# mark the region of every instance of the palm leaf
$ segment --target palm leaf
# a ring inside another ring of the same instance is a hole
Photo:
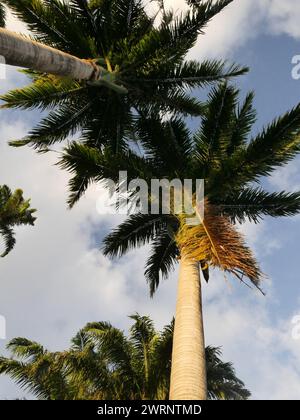
[[[34,380],[32,378],[30,374],[30,368],[25,364],[13,359],[9,359],[2,357],[0,359],[0,374],[6,374],[10,376],[15,382],[19,386],[23,389],[31,392],[37,397],[41,399],[49,399],[49,393],[42,384],[38,383]]]
[[[238,109],[232,125],[232,129],[231,136],[227,150],[228,156],[235,152],[239,147],[246,145],[249,133],[252,127],[256,120],[256,112],[253,108],[254,93],[250,92],[246,97],[245,101]]]
[[[68,52],[81,58],[93,57],[94,47],[91,42],[91,39],[81,24],[81,19],[78,18],[78,14],[65,2],[58,0],[4,0],[4,3],[8,5],[16,17],[25,23],[38,41],[59,49],[63,51]]]
[[[135,247],[144,245],[150,242],[159,231],[167,225],[168,218],[167,216],[147,214],[148,215],[141,214],[137,214],[131,216],[103,240],[103,253],[112,257],[121,256]]]
[[[24,139],[10,141],[10,145],[18,147],[28,144],[33,146],[40,151],[47,150],[47,147],[58,141],[62,141],[68,137],[76,134],[80,126],[89,116],[90,109],[92,106],[92,102],[88,101],[79,107],[75,104],[62,104],[57,110],[53,111],[46,117],[33,129],[29,133]]]
[[[254,181],[258,181],[260,177],[269,175],[277,168],[286,164],[294,158],[300,151],[300,104],[292,110],[276,120],[266,128],[258,136],[251,140],[247,147],[233,155],[224,166],[218,175],[217,179],[222,179],[222,183],[232,182],[232,185],[239,185]]]
[[[29,360],[27,359],[34,361],[45,353],[44,349],[39,343],[31,341],[25,338],[15,338],[9,342],[7,346],[7,349],[11,351],[13,355],[19,358],[23,358]]]
[[[297,215],[300,211],[300,192],[292,193],[281,192],[277,193],[269,193],[259,188],[246,188],[241,191],[228,197],[224,200],[216,200],[217,211],[231,218],[232,222],[244,223],[247,219],[253,222],[258,223],[263,216],[280,217],[285,217]]]
[[[147,118],[140,118],[137,122],[137,133],[147,158],[151,159],[152,165],[157,167],[163,176],[168,175],[170,179],[171,179],[183,170],[186,169],[192,150],[192,145],[190,139],[190,133],[186,126],[180,118],[173,118],[165,123],[161,123],[160,119],[156,116],[147,116]]]
[[[195,140],[197,148],[196,152],[200,159],[201,163],[205,165],[209,170],[212,161],[216,166],[219,160],[222,160],[224,153],[228,148],[234,112],[237,104],[238,90],[224,83],[215,88],[213,88],[209,95],[207,110],[205,113],[199,132],[195,136]]]
[[[153,296],[159,285],[161,277],[166,278],[173,267],[177,259],[178,255],[178,249],[176,244],[173,238],[172,239],[167,232],[163,233],[163,232],[158,235],[154,238],[150,256],[146,263],[145,276],[150,288],[150,295]]]
[[[131,151],[117,155],[108,148],[101,151],[99,149],[88,147],[82,144],[74,142],[66,149],[62,157],[58,163],[62,168],[67,170],[76,175],[70,180],[69,187],[71,193],[68,202],[71,207],[74,205],[85,191],[91,182],[102,182],[110,186],[110,180],[115,182],[116,187],[119,187],[119,182],[120,170],[127,170],[128,180],[140,178],[146,180],[150,180],[150,176],[149,172],[148,163],[144,158],[140,157]]]
[[[4,243],[4,250],[2,254],[0,254],[0,256],[1,258],[6,256],[11,252],[14,247],[16,242],[12,228],[11,228],[7,226],[1,226],[0,224],[0,234]]]
[[[44,75],[37,78],[34,83],[21,89],[12,90],[6,94],[1,96],[0,99],[6,103],[1,108],[32,109],[39,109],[43,111],[48,108],[51,108],[64,103],[65,101],[69,101],[72,96],[77,94],[84,89],[79,83],[67,79],[54,77],[49,75]]]
[[[247,400],[252,394],[246,389],[244,384],[236,375],[234,367],[231,363],[226,363],[221,360],[222,353],[220,348],[208,346],[206,349],[206,359],[208,384],[208,390],[209,398],[213,400]]]

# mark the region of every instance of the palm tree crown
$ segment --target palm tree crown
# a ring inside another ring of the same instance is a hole
[[[170,269],[185,246],[191,257],[201,262],[204,272],[207,278],[207,265],[218,266],[227,271],[233,272],[241,281],[245,274],[258,288],[261,275],[259,268],[250,250],[246,247],[240,234],[231,225],[248,220],[258,222],[262,216],[280,217],[296,215],[300,210],[300,193],[276,192],[270,193],[255,185],[262,177],[270,175],[275,169],[287,163],[299,152],[300,114],[300,105],[273,122],[255,137],[249,140],[249,134],[256,118],[253,106],[253,93],[248,94],[242,105],[238,105],[238,90],[226,84],[222,84],[212,90],[209,96],[205,113],[198,131],[193,136],[189,131],[181,119],[174,117],[164,123],[156,116],[149,116],[137,122],[138,141],[144,151],[142,157],[137,150],[131,150],[114,159],[110,150],[100,151],[75,142],[64,154],[61,164],[75,175],[70,182],[71,195],[69,202],[72,206],[92,181],[104,181],[108,178],[118,182],[119,170],[127,169],[129,180],[141,178],[151,183],[151,179],[205,179],[206,214],[204,222],[195,228],[184,226],[180,217],[173,214],[169,215],[137,214],[132,215],[105,239],[104,253],[111,256],[121,255],[133,248],[151,242],[153,247],[146,269],[146,277],[150,283],[151,293],[155,291],[159,283],[160,275],[167,276]]]
[[[22,190],[18,189],[14,193],[5,185],[0,187],[0,235],[3,237],[5,249],[1,257],[6,256],[13,248],[15,244],[15,239],[13,229],[15,226],[24,225],[33,225],[36,219],[32,216],[35,210],[30,208],[30,200],[24,200]]]
[[[8,345],[8,349],[13,353],[13,358],[0,358],[0,373],[9,375],[24,389],[28,389],[38,397],[44,399],[155,399],[164,400],[168,398],[172,348],[173,322],[160,332],[156,331],[150,318],[136,314],[132,316],[133,324],[130,329],[128,337],[120,330],[105,322],[90,323],[73,338],[71,347],[68,351],[52,353],[39,344],[23,338],[14,338]],[[206,347],[206,353],[208,372],[208,386],[210,399],[248,399],[251,395],[241,380],[237,378],[232,364],[223,362],[220,358],[221,352],[220,348]]]
[[[106,68],[128,91],[128,95],[121,95],[106,88],[105,81],[100,85],[42,74],[31,71],[24,71],[33,80],[29,86],[12,91],[1,97],[5,102],[4,107],[28,109],[37,108],[42,110],[50,109],[50,113],[23,140],[12,142],[13,145],[29,144],[45,151],[52,144],[65,139],[80,131],[83,143],[97,147],[108,144],[116,151],[126,148],[128,139],[132,139],[132,131],[137,114],[137,110],[198,115],[202,113],[203,105],[187,93],[186,89],[196,88],[221,79],[242,74],[248,69],[233,65],[228,67],[224,62],[215,60],[200,62],[185,60],[186,54],[192,48],[208,21],[234,0],[202,1],[197,3],[188,1],[191,10],[176,17],[172,11],[160,11],[160,22],[153,16],[147,15],[141,0],[109,0],[101,1],[73,0],[68,2],[59,0],[52,1],[40,0],[5,0],[4,2],[18,18],[26,24],[37,40],[83,59],[93,60]]]

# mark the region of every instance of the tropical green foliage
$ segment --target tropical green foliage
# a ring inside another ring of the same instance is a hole
[[[258,222],[263,216],[292,216],[300,212],[300,192],[268,192],[256,184],[264,176],[271,175],[274,170],[290,161],[300,151],[300,105],[274,121],[259,134],[253,138],[249,137],[256,116],[253,106],[253,93],[249,94],[240,106],[238,102],[239,91],[225,83],[213,89],[209,96],[205,114],[198,130],[193,136],[182,120],[174,117],[164,123],[156,115],[150,115],[136,122],[137,141],[144,154],[132,150],[114,159],[111,150],[100,151],[75,142],[67,148],[60,164],[74,175],[70,183],[71,194],[69,202],[72,206],[80,197],[91,182],[104,182],[108,178],[118,183],[120,169],[128,170],[128,181],[140,177],[151,185],[151,179],[205,179],[205,196],[217,210],[218,214],[228,216],[232,223],[250,221]],[[179,252],[175,239],[179,226],[178,219],[173,215],[134,214],[130,217],[105,239],[104,254],[112,256],[120,256],[131,249],[152,242],[152,251],[146,267],[146,277],[150,283],[151,293],[155,291],[159,283],[160,274],[165,277],[177,259]],[[253,283],[258,286],[258,279],[252,278]]]
[[[15,244],[15,238],[13,228],[20,225],[34,225],[35,219],[33,216],[34,210],[30,208],[30,200],[24,200],[22,190],[18,189],[14,193],[5,185],[0,187],[0,236],[3,240],[5,249],[1,256],[2,257],[6,256],[13,248]]]
[[[12,354],[12,358],[0,357],[0,373],[9,375],[22,389],[27,389],[39,398],[56,400],[83,399],[155,399],[168,400],[173,330],[173,322],[160,332],[155,330],[153,322],[147,317],[136,314],[132,316],[133,324],[130,329],[128,337],[120,330],[105,322],[97,322],[88,324],[73,338],[71,348],[64,352],[51,353],[39,344],[23,338],[16,338],[7,345]],[[251,396],[241,380],[236,377],[235,371],[231,363],[226,363],[221,360],[221,349],[207,346],[206,352],[208,375],[209,399],[247,399]]]
[[[10,144],[17,145],[29,144],[44,151],[53,143],[63,141],[80,131],[82,143],[100,149],[104,145],[110,145],[115,152],[127,148],[128,139],[132,141],[134,124],[139,112],[148,112],[193,115],[200,115],[203,111],[203,104],[190,95],[189,90],[223,79],[245,73],[247,69],[235,65],[227,66],[224,62],[216,60],[200,62],[185,60],[187,53],[194,45],[208,22],[233,0],[189,2],[190,10],[177,16],[171,11],[160,11],[158,15],[146,15],[142,0],[110,0],[98,1],[76,0],[69,1],[23,0],[5,0],[4,2],[17,17],[25,23],[38,41],[85,59],[95,60],[116,76],[119,84],[124,85],[128,90],[128,95],[121,95],[102,85],[77,81],[26,71],[27,75],[32,78],[32,83],[22,89],[14,90],[1,97],[5,102],[4,107],[11,108],[50,110],[49,114],[21,141],[15,141]]]

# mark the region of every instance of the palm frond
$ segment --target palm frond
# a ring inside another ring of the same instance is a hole
[[[73,142],[65,151],[58,163],[62,169],[66,169],[75,176],[69,182],[70,195],[68,203],[71,207],[76,203],[92,182],[101,182],[106,183],[109,187],[111,179],[118,188],[119,182],[120,171],[127,171],[128,181],[140,178],[145,180],[149,180],[151,175],[149,172],[148,162],[144,158],[140,157],[131,151],[117,155],[108,148],[101,151],[98,149],[89,147],[83,144]]]
[[[11,252],[14,247],[16,242],[12,228],[11,228],[7,226],[1,226],[0,224],[0,234],[4,243],[4,250],[0,256],[2,258],[6,256]]]
[[[137,313],[129,317],[135,322],[130,329],[130,339],[136,349],[138,349],[141,355],[144,357],[144,352],[150,348],[152,342],[156,335],[156,332],[154,327],[154,323],[149,317],[145,316],[141,316]]]
[[[42,384],[35,381],[32,377],[30,373],[30,367],[23,363],[16,360],[0,357],[0,374],[5,374],[9,376],[19,386],[23,389],[31,392],[37,397],[41,399],[49,399],[49,393]]]
[[[99,95],[102,93],[104,97],[96,99],[90,111],[92,117],[87,120],[82,128],[82,139],[85,145],[101,149],[103,146],[108,147],[117,154],[128,150],[128,140],[132,140],[128,136],[128,132],[132,132],[134,124],[134,116],[128,100],[125,96],[121,98],[119,95],[109,95],[107,98],[107,92],[105,92],[105,88],[99,91]]]
[[[226,82],[212,89],[209,95],[207,109],[202,121],[201,128],[194,137],[196,145],[196,153],[201,163],[205,165],[209,171],[211,165],[218,166],[218,162],[223,159],[224,154],[229,145],[232,123],[232,121],[237,103],[238,95],[238,90],[231,86],[228,86]]]
[[[281,192],[273,193],[266,192],[260,188],[246,188],[236,194],[229,195],[226,199],[214,202],[219,213],[230,217],[233,223],[238,222],[243,223],[247,220],[258,223],[263,216],[280,217],[287,217],[297,215],[300,211],[300,192],[292,193]]]
[[[94,57],[94,47],[92,43],[91,38],[82,25],[77,13],[71,8],[67,2],[56,0],[4,0],[4,3],[8,6],[15,16],[27,25],[29,29],[35,36],[36,40],[63,51],[76,55],[81,58]]]
[[[178,249],[176,243],[172,237],[167,232],[157,235],[153,241],[152,249],[149,258],[146,263],[145,276],[150,288],[150,295],[153,296],[159,285],[161,278],[166,278],[176,262],[179,254]]]
[[[98,34],[97,33],[95,21],[93,11],[90,6],[91,1],[85,0],[70,0],[69,3],[70,9],[75,11],[77,18],[81,20],[83,28],[84,27],[88,32],[88,30],[93,31],[94,35]]]
[[[104,254],[112,257],[121,256],[132,249],[136,247],[144,245],[150,242],[158,232],[166,227],[168,220],[167,216],[147,214],[137,214],[131,216],[104,239],[103,244],[103,252]]]
[[[30,359],[33,361],[36,360],[45,353],[44,349],[39,343],[28,340],[29,339],[18,337],[20,338],[15,338],[8,343],[7,348],[7,349],[11,351],[13,355],[19,358]]]
[[[61,104],[58,109],[50,112],[48,116],[43,119],[36,127],[32,129],[24,139],[10,141],[10,146],[18,147],[26,145],[30,145],[41,151],[46,151],[49,146],[58,141],[61,142],[68,137],[76,134],[80,127],[89,116],[90,109],[93,102],[89,101],[84,103],[79,107],[75,104]]]
[[[144,96],[140,95],[134,99],[134,105],[137,110],[143,113],[157,114],[159,113],[162,115],[169,113],[174,116],[178,115],[191,116],[202,116],[206,106],[200,101],[180,89],[176,89],[171,91],[161,90],[157,93],[151,89],[144,92]]]
[[[131,355],[131,346],[123,332],[118,329],[113,327],[111,324],[103,322],[99,322],[97,323],[91,323],[87,324],[84,330],[90,334],[93,338],[96,344],[101,349],[101,353],[108,358],[111,364],[115,366],[119,369],[125,374],[129,377],[132,372]]]
[[[58,164],[61,168],[66,169],[74,175],[69,182],[69,187],[70,193],[68,201],[69,206],[73,207],[87,189],[90,183],[102,180],[103,162],[103,158],[101,153],[98,149],[90,148],[78,143],[73,142],[64,152]]]
[[[231,363],[226,363],[221,360],[222,353],[220,348],[209,346],[206,349],[206,359],[208,384],[208,392],[210,400],[246,400],[250,398],[251,394],[245,387],[244,383],[236,376],[235,369]]]
[[[157,340],[154,346],[153,352],[152,365],[152,373],[153,377],[152,380],[156,385],[156,390],[155,399],[168,399],[168,392],[170,385],[171,365],[173,342],[174,322],[174,318],[171,323],[163,328],[159,335]]]
[[[144,19],[146,15],[144,11],[144,7],[141,0],[119,0],[118,2],[114,1],[111,8],[112,17],[112,21],[114,32],[119,35],[120,38],[124,38],[129,37],[131,33],[135,31],[135,27],[140,23],[141,19]]]
[[[228,156],[235,152],[238,148],[242,146],[246,146],[247,141],[249,133],[252,127],[256,120],[256,112],[253,107],[254,93],[250,92],[246,97],[245,101],[239,108],[234,119],[232,126],[232,131],[230,136],[229,144],[227,150]]]
[[[2,108],[29,109],[39,109],[43,111],[48,108],[51,108],[64,103],[65,101],[69,101],[72,96],[77,94],[85,89],[77,82],[64,78],[60,78],[49,75],[44,75],[42,76],[38,76],[32,84],[21,89],[10,90],[7,94],[0,96],[0,99],[6,103],[0,107]]]
[[[171,24],[167,25],[163,22],[162,25],[162,30],[169,32],[170,41],[168,46],[172,51],[179,59],[186,55],[189,49],[194,46],[200,33],[201,35],[206,26],[213,17],[222,11],[226,7],[234,0],[219,0],[215,2],[209,0],[207,1],[198,3],[193,5],[192,9],[176,17]]]
[[[163,88],[167,85],[169,88],[174,87],[188,88],[190,89],[207,86],[209,83],[220,81],[245,74],[248,70],[248,68],[232,65],[227,68],[225,62],[220,60],[206,60],[201,63],[194,61],[186,61],[173,67],[168,65],[165,69],[161,69],[157,66],[150,71],[147,72],[147,78],[125,79],[129,82],[144,83],[142,84]],[[161,63],[161,66],[166,66],[166,63]]]
[[[218,177],[224,182],[230,181],[235,185],[240,185],[249,182],[258,181],[261,176],[268,176],[277,168],[286,164],[294,158],[300,151],[300,104],[293,109],[273,122],[260,134],[251,141],[247,147],[233,155],[220,172]]]
[[[178,118],[173,118],[162,124],[158,116],[149,116],[137,120],[137,133],[145,151],[145,156],[152,160],[152,166],[157,166],[159,170],[165,177],[167,173],[170,179],[177,177],[179,173],[185,169],[188,164],[192,150],[192,146],[191,142],[190,133],[183,121]]]

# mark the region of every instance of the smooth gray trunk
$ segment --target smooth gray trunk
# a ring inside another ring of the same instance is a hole
[[[175,320],[171,374],[170,395],[170,400],[207,400],[206,362],[202,310],[201,286],[199,264],[191,260],[187,257],[183,256],[180,262],[180,269]]]
[[[6,64],[20,67],[29,68],[41,72],[62,76],[66,76],[73,79],[84,80],[98,80],[101,76],[101,70],[107,71],[99,66],[95,67],[90,61],[83,60],[66,53],[31,40],[6,29],[0,28],[0,55],[4,57]]]

